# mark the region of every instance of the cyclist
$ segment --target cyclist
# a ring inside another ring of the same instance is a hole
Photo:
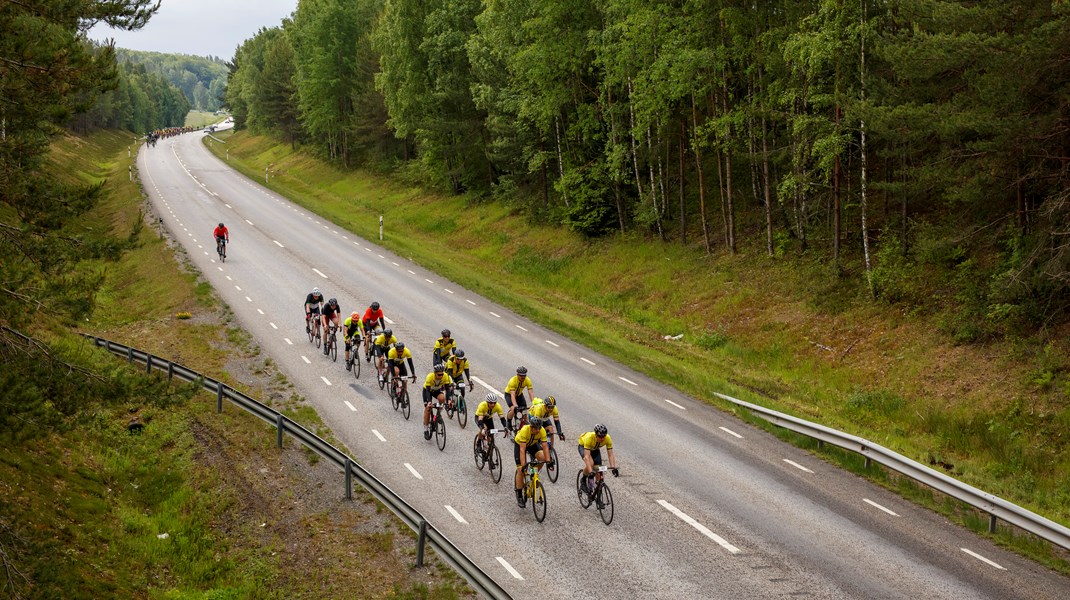
[[[431,411],[431,402],[433,398],[439,402],[444,404],[449,395],[453,382],[449,375],[445,373],[445,365],[441,364],[434,365],[432,372],[427,375],[422,389],[424,408],[424,413],[423,420],[425,440],[430,440],[432,431],[430,431],[429,426]]]
[[[332,298],[325,304],[324,304],[320,312],[322,323],[321,329],[325,334],[328,330],[328,323],[333,323],[336,327],[340,326],[340,308],[336,298]]]
[[[384,380],[385,374],[385,365],[384,367],[385,358],[391,347],[398,343],[397,338],[393,336],[392,329],[385,329],[373,340],[373,347],[376,358],[376,366],[380,382]]]
[[[475,421],[479,430],[477,435],[481,441],[485,440],[488,434],[486,432],[493,428],[493,415],[497,413],[503,429],[507,429],[507,423],[502,409],[499,403],[497,394],[490,392],[485,396],[485,400],[478,405],[475,412]]]
[[[223,244],[222,253],[225,257],[225,246],[229,241],[229,232],[222,221],[214,230],[213,235],[218,247]]]
[[[415,384],[416,378],[411,351],[406,347],[404,343],[399,341],[387,352],[387,364],[394,377],[405,378],[411,370],[411,381]],[[408,364],[408,370],[406,370],[406,359]]]
[[[346,318],[343,324],[345,347],[345,362],[347,371],[352,369],[352,361],[357,360],[356,355],[359,349],[363,332],[363,326],[358,312],[352,312],[350,316]],[[353,352],[353,357],[351,361],[351,348]]]
[[[466,381],[470,382],[471,378],[468,361],[463,350],[457,349],[454,354],[449,357],[445,364],[447,373],[453,379],[454,383],[458,383]],[[465,387],[461,387],[461,396],[465,397],[466,392]]]
[[[365,312],[362,319],[365,331],[370,331],[377,327],[384,329],[386,328],[385,320],[385,316],[378,301],[373,301]]]
[[[546,422],[548,436],[552,439],[556,431],[560,439],[564,441],[565,437],[562,429],[558,410],[555,397],[551,395],[544,399],[534,397],[532,405],[529,411],[530,416],[543,418]],[[553,425],[549,424],[552,418]]]
[[[306,314],[306,334],[311,331],[310,327],[312,316],[315,316],[318,323],[321,308],[324,301],[323,296],[318,287],[314,287],[312,291],[306,296],[304,307]]]
[[[583,471],[585,475],[583,486],[585,491],[591,491],[593,487],[593,466],[602,464],[601,447],[606,447],[608,455],[609,465],[614,477],[619,477],[619,470],[616,465],[615,457],[613,451],[612,441],[604,424],[596,424],[593,430],[582,434],[578,439],[578,452],[584,463]]]
[[[503,394],[509,408],[507,419],[511,421],[513,417],[518,406],[522,413],[527,407],[527,401],[524,394],[525,388],[529,396],[534,397],[533,388],[531,380],[527,376],[527,368],[524,366],[518,366],[516,370],[516,375],[509,380]],[[521,418],[522,422],[526,417],[522,415]]]
[[[436,342],[433,351],[432,364],[435,365],[442,363],[452,355],[456,348],[456,343],[451,337],[451,333],[449,329],[444,329],[440,332],[442,336]]]
[[[524,471],[529,458],[539,461],[547,461],[550,456],[543,420],[539,418],[533,418],[514,435],[514,456],[517,467],[515,477],[515,490],[518,504],[522,509],[526,504],[526,500],[523,495]],[[548,463],[552,467],[554,463]]]

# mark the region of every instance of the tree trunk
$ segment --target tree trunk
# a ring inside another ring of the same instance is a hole
[[[839,271],[841,228],[841,207],[840,184],[840,156],[837,154],[834,161],[833,176],[833,263],[835,268]],[[840,128],[840,108],[838,104],[834,108],[835,131],[839,132]]]
[[[773,216],[771,202],[771,193],[769,165],[768,136],[766,119],[763,113],[762,120],[762,157],[763,189],[765,205],[765,209],[767,252],[770,257],[774,257],[773,234]]]
[[[682,245],[686,245],[687,241],[686,232],[687,234],[685,206],[685,152],[686,122],[682,117],[680,123],[679,154],[679,213],[680,241]]]
[[[867,153],[865,120],[860,120],[860,128],[861,174],[860,180],[861,210],[861,227],[867,283],[872,297],[876,298],[876,291],[872,273],[871,254],[868,237],[867,210]],[[863,34],[860,44],[860,68],[861,72],[860,81],[860,98],[864,104],[865,98],[865,37]],[[865,21],[865,0],[860,0],[862,5],[861,24],[863,32]]]
[[[697,109],[693,94],[691,100],[692,108],[693,148],[696,160],[699,190],[700,210],[700,219],[703,235],[703,241],[705,250],[707,254],[711,254],[711,248],[706,213],[705,196],[704,173],[702,165],[702,160],[701,145],[698,139],[697,114]]]
[[[557,151],[557,157],[559,169],[559,176],[562,180],[564,179],[563,158],[563,154],[561,148],[560,126],[558,117],[555,117],[554,121],[555,127],[555,132]],[[566,208],[569,204],[567,190],[562,189],[562,195]]]

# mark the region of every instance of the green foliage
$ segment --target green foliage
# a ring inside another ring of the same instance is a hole
[[[695,343],[701,348],[712,351],[720,348],[726,345],[729,341],[729,337],[720,331],[705,331],[696,338]]]
[[[140,71],[152,75],[159,75],[163,80],[176,87],[184,94],[191,109],[212,112],[220,108],[227,81],[228,69],[223,59],[219,57],[202,57],[179,54],[171,54],[121,49],[116,52],[119,63],[141,67]]]

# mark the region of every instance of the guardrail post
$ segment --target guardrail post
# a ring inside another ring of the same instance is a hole
[[[151,374],[152,366],[152,358],[153,358],[151,354],[147,354],[146,361],[146,374]]]
[[[818,449],[820,450],[824,448],[824,441],[819,439],[818,442]]]
[[[284,420],[284,416],[280,413],[277,418],[277,444],[278,448],[283,448],[283,436],[285,428]]]
[[[989,522],[988,531],[990,534],[994,534],[996,530],[997,518],[994,514],[990,513],[989,516]]]
[[[169,361],[168,362],[168,373],[167,377],[169,382],[172,381],[174,373],[174,363]]]
[[[105,340],[105,349],[109,352],[111,352],[111,344],[110,340]]]
[[[421,520],[420,523],[418,540],[416,566],[422,568],[424,560],[424,551],[426,540],[426,532],[427,524],[426,520]]]
[[[866,456],[865,459],[864,465],[867,470],[869,469],[871,465],[871,461],[870,457]]]
[[[352,462],[349,456],[345,456],[345,498],[348,500],[352,500]]]
[[[127,354],[128,362],[132,363],[133,361],[133,348],[128,346],[127,350]]]
[[[217,386],[217,414],[222,413],[223,405],[223,384],[220,382],[216,382]]]

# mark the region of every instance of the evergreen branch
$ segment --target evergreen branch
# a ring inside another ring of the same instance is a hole
[[[12,599],[20,600],[23,596],[19,592],[19,579],[21,579],[23,586],[27,585],[29,581],[28,577],[18,569],[4,544],[4,539],[8,538],[25,543],[11,527],[4,520],[0,520],[0,531],[3,535],[0,538],[0,561],[3,565],[6,577],[6,581],[4,587],[9,590]]]

